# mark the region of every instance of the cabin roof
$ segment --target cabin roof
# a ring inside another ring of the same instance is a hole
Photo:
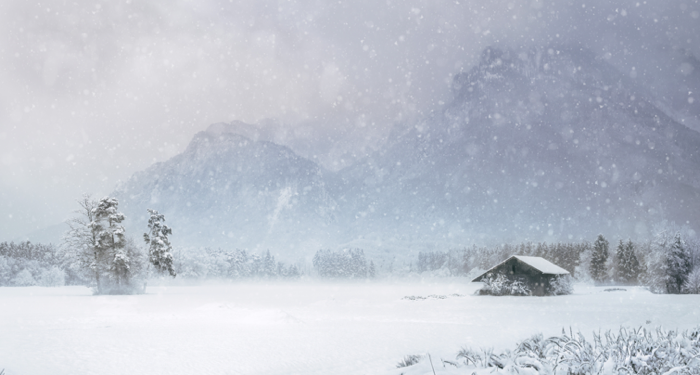
[[[560,275],[569,274],[568,271],[556,265],[541,257],[523,256],[518,255],[514,255],[491,268],[471,281],[477,281],[487,274],[510,260],[514,258],[524,263],[538,271],[543,274],[550,275]]]
[[[550,274],[554,275],[569,274],[568,271],[556,265],[541,257],[521,256],[512,256],[523,262],[540,271],[544,274]]]

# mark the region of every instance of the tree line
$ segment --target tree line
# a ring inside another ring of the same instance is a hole
[[[685,293],[700,294],[700,242],[685,229],[666,224],[657,230],[651,240],[634,242],[630,239],[618,241],[614,249],[603,235],[599,235],[594,242],[568,243],[523,243],[516,245],[507,244],[488,247],[475,247],[440,251],[420,252],[412,269],[417,272],[433,272],[457,276],[474,276],[498,264],[512,255],[518,255],[542,257],[570,272],[573,277],[581,281],[591,281],[598,285],[640,285],[645,286],[655,293],[667,293],[672,294]]]
[[[372,278],[376,277],[376,270],[373,260],[367,261],[362,249],[355,248],[351,249],[337,250],[324,249],[318,250],[315,254],[312,261],[313,266],[318,276],[326,278],[348,278],[352,279],[361,278]]]
[[[241,279],[245,278],[264,279],[294,279],[302,276],[302,272],[298,266],[294,264],[289,265],[275,259],[269,250],[261,254],[239,249],[232,250],[217,248],[191,248],[175,252],[174,268],[179,276],[183,278],[196,279],[212,278],[223,279]]]
[[[59,248],[53,245],[35,244],[27,241],[18,243],[8,242],[0,243],[0,286],[31,286],[35,285],[48,286],[61,286],[67,284],[80,284],[84,281],[68,267],[68,262]]]

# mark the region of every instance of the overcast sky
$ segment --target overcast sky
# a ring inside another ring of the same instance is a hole
[[[103,196],[134,172],[181,152],[194,134],[214,122],[276,120],[289,137],[304,141],[306,155],[317,152],[328,168],[339,168],[346,153],[360,154],[378,146],[393,124],[411,120],[449,100],[449,82],[455,73],[472,67],[484,46],[495,45],[517,48],[554,43],[580,42],[631,75],[648,74],[650,84],[682,81],[694,69],[673,59],[684,49],[700,57],[700,7],[697,1],[464,0],[390,1],[364,0],[340,1],[233,1],[199,0],[45,1],[3,0],[0,4],[0,240],[8,240],[66,219],[83,191]],[[693,101],[691,93],[675,101]]]

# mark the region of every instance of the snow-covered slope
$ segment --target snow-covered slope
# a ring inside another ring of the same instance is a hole
[[[146,207],[164,212],[181,244],[256,248],[284,252],[293,249],[306,256],[325,246],[356,245],[369,249],[405,249],[414,245],[442,249],[487,241],[558,240],[593,239],[599,232],[612,237],[645,236],[654,223],[666,219],[697,226],[700,215],[700,133],[683,126],[656,107],[653,93],[582,48],[568,46],[536,49],[520,52],[486,49],[478,66],[453,78],[453,101],[416,123],[399,128],[382,149],[361,162],[333,174],[285,147],[239,135],[241,124],[217,124],[197,135],[184,153],[135,175],[116,192],[133,228],[145,228]]]

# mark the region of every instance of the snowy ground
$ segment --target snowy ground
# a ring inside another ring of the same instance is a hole
[[[149,287],[145,296],[92,296],[85,287],[40,288],[0,288],[0,370],[4,368],[7,375],[28,374],[398,374],[395,364],[406,355],[430,353],[438,373],[444,372],[439,358],[452,360],[461,346],[513,348],[517,341],[539,332],[546,336],[560,333],[563,326],[589,333],[594,330],[616,329],[621,325],[686,329],[700,324],[700,295],[653,295],[641,289],[630,288],[626,291],[604,292],[602,288],[579,286],[574,295],[561,297],[492,297],[471,295],[476,288],[461,278],[425,281],[380,281],[369,283],[241,283],[221,285]],[[409,296],[443,295],[447,297],[410,300],[401,298]],[[412,369],[411,373],[420,373],[424,370]]]

